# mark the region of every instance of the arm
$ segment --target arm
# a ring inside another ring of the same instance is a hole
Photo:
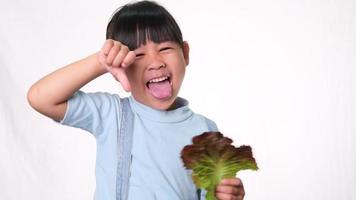
[[[78,90],[83,86],[92,80],[106,72],[106,70],[98,61],[97,57],[98,52],[88,57],[68,65],[55,71],[36,82],[29,90],[27,96],[29,102],[32,107],[36,110],[44,115],[49,117],[57,121],[59,121],[63,118],[66,111],[67,105],[67,100]]]
[[[129,66],[135,60],[135,54],[119,42],[111,40],[107,40],[100,52],[98,52],[83,59],[68,65],[55,71],[36,82],[28,91],[27,98],[31,106],[36,110],[44,115],[49,117],[57,121],[63,119],[67,106],[67,100],[77,91],[83,86],[92,80],[105,73],[108,71],[117,77],[118,73],[121,79],[118,79],[126,90],[129,86],[127,78],[124,71],[121,66],[125,62],[124,66]]]

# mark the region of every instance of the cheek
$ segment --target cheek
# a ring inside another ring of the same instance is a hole
[[[177,73],[184,74],[186,66],[186,65],[183,55],[176,53],[178,54],[173,54],[168,58],[170,59],[166,59],[170,61],[170,65],[175,67],[174,68],[173,70]]]
[[[181,64],[182,65],[177,66],[174,71],[175,71],[174,73],[176,77],[175,80],[176,84],[181,84],[184,78],[185,72],[185,66]]]
[[[184,77],[186,66],[186,65],[183,59],[178,59],[180,60],[177,60],[175,64],[176,68],[174,69],[176,69],[176,73],[181,77]]]

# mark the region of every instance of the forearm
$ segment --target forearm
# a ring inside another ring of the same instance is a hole
[[[55,71],[39,80],[32,86],[28,92],[28,99],[32,107],[38,111],[52,118],[59,118],[55,116],[59,114],[57,114],[53,117],[51,113],[53,109],[54,111],[56,106],[65,103],[71,96],[83,86],[92,80],[106,72],[106,70],[99,62],[97,57],[97,53],[94,54],[68,65]],[[59,117],[63,114],[65,110],[62,105],[60,116]]]

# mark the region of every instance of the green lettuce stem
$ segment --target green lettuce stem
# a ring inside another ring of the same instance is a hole
[[[217,200],[215,196],[215,188],[216,186],[217,185],[213,184],[207,189],[206,200]]]

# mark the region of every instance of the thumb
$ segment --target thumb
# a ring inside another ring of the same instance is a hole
[[[121,85],[126,92],[130,92],[131,90],[130,84],[126,74],[123,68],[117,68],[109,67],[109,70],[112,75],[113,75],[116,80],[120,82]]]

